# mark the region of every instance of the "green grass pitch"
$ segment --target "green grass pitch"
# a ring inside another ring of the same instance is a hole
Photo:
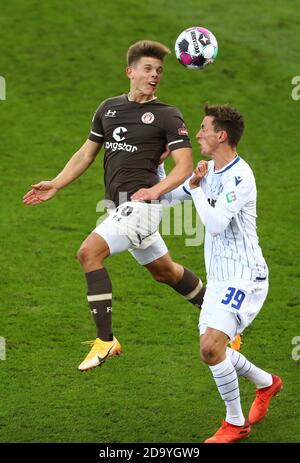
[[[161,100],[178,106],[183,113],[191,134],[195,163],[200,155],[194,136],[203,115],[202,103],[229,103],[245,114],[247,127],[239,151],[255,171],[258,189],[258,228],[261,244],[270,269],[270,292],[263,310],[244,336],[243,353],[260,366],[281,376],[285,383],[283,392],[271,404],[267,419],[253,430],[248,442],[298,442],[300,425],[299,362],[292,359],[292,338],[300,336],[299,313],[299,243],[298,198],[300,101],[292,99],[292,78],[300,74],[299,0],[264,2],[256,0],[249,2],[212,0],[208,2],[157,0],[148,2],[117,0],[110,2],[67,0],[46,2],[11,0],[1,4],[0,26],[2,42],[0,73],[6,80],[6,100],[0,100],[1,176],[1,281],[0,336],[6,339],[6,360],[0,360],[0,442],[167,442],[199,443],[215,431],[224,415],[224,408],[207,367],[198,361],[197,311],[169,288],[152,281],[145,270],[137,265],[128,253],[114,257],[107,262],[114,289],[114,332],[123,346],[123,355],[86,374],[79,373],[76,368],[88,351],[80,342],[94,337],[94,327],[86,302],[84,277],[75,256],[80,243],[94,227],[97,219],[96,204],[103,196],[102,154],[85,175],[50,202],[34,208],[24,207],[21,200],[32,183],[53,177],[88,136],[92,114],[102,99],[128,91],[128,82],[124,72],[126,50],[131,43],[144,38],[158,40],[173,48],[174,40],[182,30],[193,25],[202,25],[213,31],[219,41],[219,55],[215,64],[200,72],[188,71],[177,63],[174,53],[166,59],[164,78],[158,95]],[[185,247],[185,236],[165,236],[172,258],[204,277],[203,247]],[[248,412],[255,389],[244,379],[240,383],[244,414]]]

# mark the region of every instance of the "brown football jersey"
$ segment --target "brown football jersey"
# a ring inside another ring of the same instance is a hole
[[[148,188],[158,183],[157,169],[161,155],[166,149],[166,145],[171,151],[185,147],[191,147],[184,121],[179,110],[173,106],[163,103],[157,99],[148,102],[140,103],[129,101],[127,95],[122,95],[105,100],[96,111],[93,118],[91,131],[88,138],[95,142],[103,144],[105,152],[104,157],[104,176],[106,192],[106,198],[112,200],[117,207],[120,202],[120,194],[122,198],[121,202],[130,201],[130,196],[141,188]]]

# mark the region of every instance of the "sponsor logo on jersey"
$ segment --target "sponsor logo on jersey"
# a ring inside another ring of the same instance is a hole
[[[121,151],[133,152],[137,151],[138,148],[135,146],[125,143],[109,142],[105,142],[105,146],[104,144],[105,149],[111,149],[113,152],[118,150]]]
[[[113,132],[113,138],[118,142],[125,140],[125,136],[124,135],[127,131],[128,130],[124,127],[117,127]]]
[[[141,119],[144,124],[150,124],[155,120],[155,116],[151,112],[147,112],[142,115]]]
[[[187,136],[188,134],[187,128],[183,125],[183,126],[178,129],[178,133],[179,135],[183,135]]]
[[[109,109],[104,116],[109,117],[116,117],[116,110],[111,110]]]
[[[235,177],[235,185],[237,186],[242,180],[243,179],[239,176],[237,177]]]
[[[133,145],[132,145],[125,142],[124,143],[125,137],[124,135],[128,132],[127,128],[123,127],[117,127],[113,132],[112,136],[116,142],[105,142],[105,149],[111,149],[113,152],[118,150],[122,151],[133,152],[137,151],[137,147]]]
[[[232,191],[226,194],[226,199],[228,203],[230,203],[236,200],[237,198],[234,191]]]
[[[214,208],[217,201],[217,200],[209,198],[208,197],[208,202],[211,206],[212,207]]]

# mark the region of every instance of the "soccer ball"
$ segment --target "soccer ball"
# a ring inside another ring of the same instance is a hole
[[[182,32],[177,38],[175,44],[175,52],[177,58],[181,64],[189,69],[201,70],[209,64],[213,63],[218,53],[218,45],[215,36],[208,30],[202,27],[192,27]]]

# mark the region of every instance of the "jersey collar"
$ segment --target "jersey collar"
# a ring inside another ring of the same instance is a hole
[[[140,104],[144,104],[152,102],[158,99],[156,98],[158,97],[155,97],[150,100],[139,102],[135,102],[137,101],[132,100],[129,98],[129,94],[125,95],[127,96],[127,100],[130,102],[132,102]]]
[[[215,174],[221,174],[228,170],[240,160],[240,157],[238,155],[232,160],[234,161],[232,161],[221,170],[219,171],[214,171]]]

